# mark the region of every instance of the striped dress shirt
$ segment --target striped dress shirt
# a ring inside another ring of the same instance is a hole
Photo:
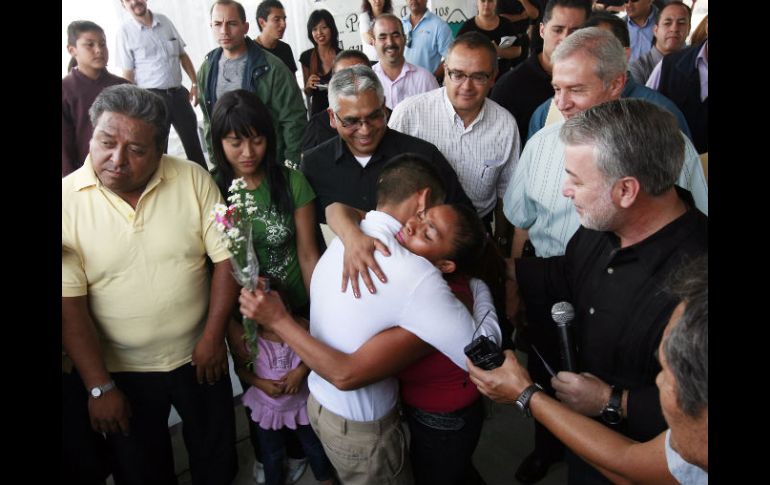
[[[390,128],[422,139],[436,145],[455,170],[464,190],[472,201],[479,215],[483,217],[493,210],[498,198],[503,198],[519,157],[520,139],[516,122],[509,112],[491,99],[486,99],[477,117],[467,128],[455,111],[446,93],[446,86],[432,91],[405,99],[393,111],[389,124]]]

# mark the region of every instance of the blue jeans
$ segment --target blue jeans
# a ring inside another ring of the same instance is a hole
[[[255,425],[261,449],[261,458],[264,468],[266,485],[282,485],[284,481],[284,471],[283,466],[286,448],[286,438],[288,434],[293,434],[298,438],[307,457],[314,476],[318,482],[332,478],[332,467],[320,441],[309,425],[299,425],[295,431],[285,427],[279,430],[267,430]]]
[[[410,453],[416,485],[445,484],[453,484],[478,483],[483,481],[473,466],[471,459],[479,439],[484,417],[483,403],[481,397],[469,406],[452,413],[429,413],[416,408],[405,406],[405,412],[411,435]]]

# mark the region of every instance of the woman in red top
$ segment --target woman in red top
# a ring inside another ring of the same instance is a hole
[[[402,402],[410,431],[410,457],[416,484],[451,484],[484,483],[472,463],[471,459],[479,439],[483,420],[483,404],[476,386],[469,380],[468,373],[456,365],[446,356],[435,350],[398,373]],[[497,321],[490,290],[484,282],[468,275],[485,245],[485,230],[474,209],[459,205],[440,205],[429,209],[429,219],[422,214],[407,221],[396,237],[401,244],[412,252],[426,258],[442,271],[456,297],[466,305],[478,324],[485,318]],[[441,237],[442,226],[449,226],[454,232],[454,237]]]

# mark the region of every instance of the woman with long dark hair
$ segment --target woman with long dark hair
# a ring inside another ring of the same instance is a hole
[[[275,288],[280,291],[292,314],[306,318],[309,314],[309,285],[311,276],[319,257],[315,236],[314,192],[301,172],[288,168],[277,160],[275,130],[269,111],[255,93],[244,90],[234,90],[221,95],[214,108],[211,125],[213,150],[216,166],[213,176],[225,199],[234,179],[243,178],[246,184],[244,192],[254,200],[257,210],[251,215],[252,241],[259,261],[260,275],[269,277]],[[258,346],[260,350],[251,372],[234,351],[235,367],[244,390],[243,403],[248,409],[250,436],[255,450],[261,450],[257,459],[263,463],[267,484],[281,484],[284,479],[285,433],[294,433],[301,443],[316,479],[320,482],[331,484],[332,476],[331,466],[318,439],[310,427],[306,409],[308,391],[306,377],[309,370],[280,338],[260,326]]]
[[[311,116],[320,111],[325,110],[328,106],[328,99],[327,86],[332,76],[332,66],[336,55],[340,52],[339,41],[339,34],[333,16],[326,10],[321,9],[311,12],[307,25],[307,34],[314,47],[302,53],[299,60],[302,66],[304,83],[304,93],[311,97]]]
[[[225,199],[233,179],[241,177],[247,182],[246,191],[253,195],[258,207],[253,223],[253,240],[261,268],[282,286],[294,311],[300,311],[308,305],[308,292],[310,277],[319,257],[315,236],[314,192],[301,172],[286,167],[276,159],[276,138],[274,126],[268,109],[254,93],[244,90],[236,90],[224,94],[217,102],[212,115],[212,139],[216,168],[212,174]]]

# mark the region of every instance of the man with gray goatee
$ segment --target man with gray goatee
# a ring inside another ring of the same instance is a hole
[[[689,192],[675,184],[683,166],[685,139],[678,130],[674,116],[646,100],[622,99],[599,104],[573,116],[560,126],[559,138],[565,147],[564,180],[560,192],[574,208],[581,226],[568,242],[564,255],[547,258],[535,257],[509,260],[508,276],[511,283],[519,288],[526,305],[548,306],[560,301],[570,301],[575,307],[574,327],[580,373],[560,371],[551,380],[557,398],[575,411],[598,420],[613,429],[636,441],[650,440],[666,429],[654,380],[661,368],[655,356],[664,328],[678,301],[661,291],[667,278],[688,260],[707,252],[707,217],[696,208]],[[569,484],[610,483],[597,471],[573,454],[567,452]]]

